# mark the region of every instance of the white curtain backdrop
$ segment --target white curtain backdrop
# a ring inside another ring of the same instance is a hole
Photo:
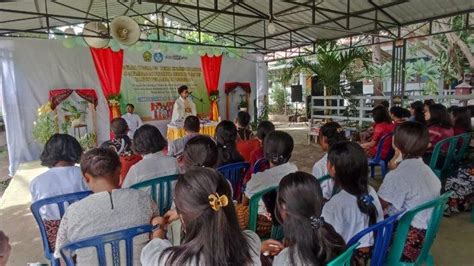
[[[3,111],[6,128],[10,165],[9,169],[10,175],[14,174],[20,163],[38,159],[42,149],[32,138],[33,123],[36,119],[37,109],[48,100],[48,91],[56,88],[94,88],[99,96],[99,103],[97,107],[98,137],[99,142],[106,140],[109,132],[108,111],[93,64],[89,49],[84,47],[80,47],[68,49],[64,47],[61,42],[45,40],[25,39],[0,39],[0,58],[1,88],[3,95]]]

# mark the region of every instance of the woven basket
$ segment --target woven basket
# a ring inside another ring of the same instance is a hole
[[[272,225],[272,221],[268,218],[267,217],[262,215],[258,215],[257,220],[257,231],[256,233],[261,237],[269,237],[271,232]],[[241,204],[236,204],[235,207],[240,228],[243,230],[246,230],[248,226],[249,220],[249,207]]]

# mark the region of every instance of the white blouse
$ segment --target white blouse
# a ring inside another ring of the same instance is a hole
[[[347,242],[354,236],[361,231],[369,227],[369,218],[367,214],[361,212],[357,204],[357,200],[356,196],[352,195],[342,189],[338,194],[334,195],[324,206],[322,211],[322,215],[327,223],[331,224],[334,228],[343,238]],[[371,195],[374,199],[373,203],[377,210],[377,222],[381,221],[384,219],[381,205],[376,192],[371,186],[368,186],[369,195]],[[370,234],[363,237],[360,241],[360,247],[368,247],[373,245],[373,236]]]

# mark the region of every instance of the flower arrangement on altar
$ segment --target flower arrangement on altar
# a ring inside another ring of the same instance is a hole
[[[219,91],[216,90],[216,91],[211,92],[209,96],[209,100],[212,102],[217,101],[219,98]]]
[[[121,94],[117,94],[115,95],[111,95],[107,97],[107,101],[111,111],[113,119],[121,116],[120,105]]]

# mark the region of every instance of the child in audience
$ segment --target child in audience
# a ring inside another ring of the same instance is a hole
[[[55,257],[60,258],[60,248],[69,243],[90,237],[151,223],[152,218],[159,214],[155,204],[146,192],[132,189],[120,189],[119,183],[120,167],[120,161],[118,155],[110,149],[97,148],[85,153],[81,161],[81,170],[84,177],[94,194],[70,205],[67,209],[59,227],[55,252]],[[94,250],[88,249],[81,249],[76,252],[78,265],[97,265],[97,257]],[[139,265],[139,254],[149,238],[147,234],[134,238],[134,265]]]
[[[253,133],[252,131],[248,129],[250,122],[251,118],[249,113],[244,111],[239,111],[236,118],[235,122],[237,129],[238,137],[237,135],[237,140],[240,141],[244,141],[251,140],[253,137]]]
[[[412,209],[422,204],[439,197],[441,188],[441,183],[439,179],[427,165],[423,162],[422,157],[429,143],[429,134],[426,126],[416,122],[406,122],[398,127],[395,131],[394,138],[394,146],[402,155],[403,159],[396,169],[390,172],[386,175],[380,188],[378,194],[381,203],[385,211],[390,215],[406,210]],[[415,216],[412,222],[403,254],[403,260],[411,262],[415,261],[421,249],[431,211],[424,211]]]
[[[257,136],[256,140],[257,140],[259,145],[251,152],[249,164],[251,165],[251,168],[247,173],[246,177],[244,181],[246,184],[250,178],[254,170],[255,163],[259,160],[263,158],[264,158],[264,150],[263,145],[265,137],[271,132],[275,131],[275,127],[273,123],[269,121],[261,121],[257,128]],[[269,165],[264,165],[262,169],[261,168],[262,171],[268,169]]]
[[[217,125],[216,130],[215,137],[217,144],[218,153],[217,154],[217,167],[233,163],[239,162],[243,162],[244,158],[240,155],[236,148],[237,130],[235,125],[230,121],[222,121]]]
[[[345,241],[334,229],[330,224],[325,222],[321,215],[324,200],[319,183],[315,177],[309,174],[302,172],[297,172],[285,176],[280,182],[278,190],[277,205],[277,220],[282,224],[285,237],[286,246],[279,242],[272,239],[262,242],[262,253],[269,253],[273,255],[281,250],[278,255],[274,258],[273,265],[325,265],[345,250]]]
[[[186,144],[183,155],[183,172],[187,171],[194,167],[204,167],[215,168],[217,161],[217,147],[215,141],[209,137],[204,135],[199,135],[189,140]]]
[[[289,162],[294,146],[293,138],[287,133],[282,131],[274,131],[265,137],[264,148],[265,158],[270,162],[270,169],[254,174],[246,185],[245,196],[249,199],[256,193],[273,186],[278,186],[278,184],[283,177],[298,170],[295,164]]]
[[[433,104],[428,106],[428,110],[425,114],[425,119],[427,123],[429,134],[429,140],[428,151],[432,151],[433,147],[440,141],[446,138],[454,136],[454,132],[452,126],[452,122],[449,114],[445,106],[441,104]]]
[[[41,165],[48,167],[47,171],[33,179],[30,184],[30,190],[32,198],[32,202],[51,197],[66,194],[90,190],[83,179],[80,168],[74,165],[80,161],[82,153],[82,148],[78,141],[73,137],[67,134],[54,134],[47,142],[40,157]],[[40,213],[48,233],[48,241],[51,248],[54,248],[54,244],[56,237],[56,233],[59,226],[61,217],[58,208],[52,205],[41,207]]]
[[[175,140],[169,143],[168,148],[168,156],[178,157],[179,156],[183,153],[186,143],[192,138],[198,135],[199,135],[200,129],[200,121],[198,117],[193,115],[189,115],[184,121],[184,126],[183,126],[186,136],[182,138],[178,139]]]
[[[331,145],[340,141],[346,141],[345,133],[342,127],[336,122],[328,122],[321,127],[319,133],[318,138],[318,142],[322,149],[325,153],[321,159],[315,163],[312,169],[312,174],[318,179],[328,174],[327,165],[327,152]],[[334,187],[334,181],[331,177],[331,179],[324,181],[321,185],[323,196],[326,200],[330,199],[332,195]]]
[[[414,101],[416,102],[411,103],[410,108],[410,112],[411,116],[408,121],[417,122],[424,124],[426,123],[424,116],[424,106],[423,102],[419,101]]]
[[[0,231],[0,266],[6,266],[10,255],[11,250],[11,246],[9,242],[9,238],[2,232],[4,231]]]
[[[130,139],[127,134],[129,130],[126,120],[120,117],[112,120],[110,126],[111,130],[114,134],[114,138],[108,141],[104,142],[101,146],[103,148],[109,148],[115,151],[119,155],[122,167],[120,177],[120,185],[121,185],[131,167],[143,158],[139,155],[134,153],[131,148],[132,144]]]
[[[452,110],[452,113],[454,125],[453,130],[454,136],[460,135],[472,131],[471,118],[471,113],[468,107],[459,107]]]
[[[374,132],[371,141],[360,145],[364,148],[370,157],[375,157],[378,144],[382,137],[389,133],[393,132],[394,128],[394,125],[386,108],[382,106],[377,106],[372,110],[372,114],[374,122]],[[381,153],[382,160],[388,159],[392,144],[392,137],[387,137],[384,142]]]
[[[179,168],[176,159],[170,156],[165,156],[162,151],[166,146],[166,142],[165,140],[157,128],[151,125],[144,125],[135,131],[133,142],[135,151],[143,156],[143,160],[132,166],[129,171],[121,187],[128,188],[135,184],[155,178],[177,174],[179,173]]]
[[[250,121],[250,115],[246,112],[240,111],[236,119],[235,123],[237,127],[237,142],[236,146],[238,151],[242,156],[247,163],[251,160],[251,155],[252,151],[258,148],[260,144],[258,140],[253,136],[253,132],[248,129]]]
[[[141,256],[141,264],[146,265],[260,265],[260,238],[253,232],[240,230],[234,206],[232,202],[231,189],[225,178],[215,170],[208,168],[194,168],[178,178],[176,185],[174,197],[177,211],[177,215],[155,218],[152,222],[158,229],[154,232],[152,241],[143,249]],[[184,238],[179,246],[172,246],[170,242],[165,239],[165,228],[174,219],[181,219],[184,233]]]
[[[328,153],[328,162],[327,166],[329,174],[335,178],[335,184],[342,190],[332,197],[323,207],[322,215],[325,221],[333,226],[336,231],[342,236],[346,243],[354,236],[361,231],[384,219],[383,217],[382,207],[375,191],[372,187],[368,185],[368,160],[364,153],[364,151],[356,142],[338,142],[331,146]],[[370,249],[374,242],[372,236],[368,235],[360,239],[360,245],[356,253],[356,258],[365,260],[369,257]]]
[[[395,126],[397,126],[402,123],[408,120],[411,115],[410,111],[404,108],[398,106],[394,106],[390,108],[390,116]]]

